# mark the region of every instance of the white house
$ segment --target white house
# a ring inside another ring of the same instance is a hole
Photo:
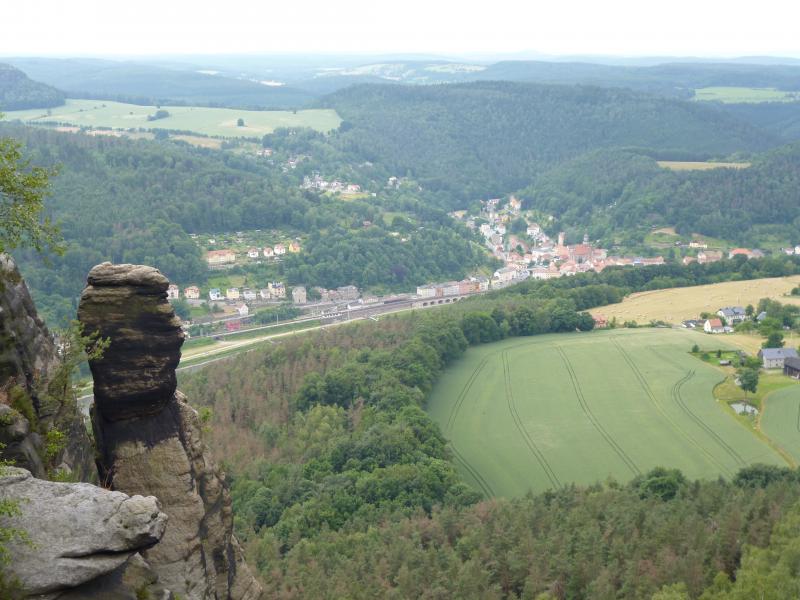
[[[707,319],[704,324],[704,331],[711,334],[724,333],[725,330],[721,320],[719,319]]]
[[[305,286],[295,286],[292,290],[292,299],[293,303],[298,304],[305,304],[307,301],[307,292]]]
[[[280,243],[275,245],[273,249],[274,251],[274,255],[277,256],[285,255],[287,251],[286,246]]]
[[[436,293],[435,287],[430,285],[423,286],[418,286],[416,291],[416,295],[421,298],[428,298],[435,297]]]
[[[274,251],[272,247],[267,246],[263,248],[263,256],[267,258],[273,258],[274,256]]]
[[[237,311],[240,317],[245,317],[249,315],[249,309],[247,305],[243,303],[237,306]]]
[[[257,259],[259,257],[260,253],[258,249],[256,248],[249,248],[247,252],[249,258],[253,259]]]
[[[179,287],[175,284],[169,284],[167,291],[167,298],[170,300],[175,300],[180,299],[180,292]]]
[[[727,324],[732,325],[744,321],[747,317],[745,309],[740,306],[734,306],[730,307],[725,307],[718,310],[717,313],[720,317],[724,318]]]
[[[256,292],[246,287],[243,291],[242,296],[245,301],[252,301],[256,300],[257,296]]]
[[[793,348],[763,348],[758,352],[758,357],[762,359],[762,364],[765,369],[783,369],[785,360],[788,358],[798,358],[798,352]]]
[[[212,288],[209,292],[209,300],[214,301],[222,300],[223,296],[220,289],[216,288]]]

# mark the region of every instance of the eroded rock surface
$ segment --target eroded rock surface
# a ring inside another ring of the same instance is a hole
[[[18,505],[20,514],[5,520],[4,524],[25,532],[27,540],[13,539],[9,547],[13,559],[8,566],[9,574],[16,577],[26,595],[53,594],[82,585],[114,571],[123,565],[137,552],[150,547],[163,537],[168,517],[161,511],[156,497],[131,496],[117,491],[109,491],[87,483],[56,483],[35,478],[25,469],[8,468],[0,480],[0,499],[13,499]]]
[[[163,510],[169,517],[169,525],[160,543],[142,554],[155,571],[160,584],[181,597],[196,599],[248,599],[261,597],[261,589],[244,562],[239,545],[232,533],[233,523],[230,498],[221,473],[215,466],[202,442],[197,414],[176,389],[175,371],[184,337],[178,319],[166,299],[167,279],[155,268],[105,263],[92,269],[80,301],[79,316],[87,332],[97,331],[111,341],[103,358],[90,364],[95,382],[95,404],[93,423],[102,477],[115,489],[130,494],[153,494],[159,498]]]
[[[90,270],[88,284],[81,296],[78,317],[83,324],[85,333],[100,331],[103,337],[111,338],[102,358],[90,364],[94,381],[95,404],[105,420],[113,421],[158,414],[172,398],[177,385],[175,371],[180,359],[180,348],[184,339],[180,321],[165,298],[169,281],[156,269],[144,266],[103,263]]]
[[[0,253],[0,443],[5,444],[0,456],[13,461],[15,465],[30,470],[36,477],[46,477],[46,467],[41,458],[43,451],[42,434],[54,427],[65,434],[67,443],[53,461],[80,481],[95,481],[96,475],[93,453],[83,420],[69,390],[60,396],[42,397],[42,393],[60,365],[53,337],[38,315],[27,287],[13,261],[8,255]]]

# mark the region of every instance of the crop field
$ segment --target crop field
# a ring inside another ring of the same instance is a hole
[[[78,127],[127,129],[134,128],[178,130],[219,137],[260,137],[280,127],[307,127],[323,132],[337,128],[342,120],[334,110],[322,109],[291,111],[262,111],[182,106],[143,106],[103,100],[86,100],[68,99],[64,106],[54,108],[49,111],[38,109],[18,111],[7,111],[4,119],[43,123],[54,122]],[[170,114],[165,118],[149,121],[147,117],[160,109],[165,110]],[[236,126],[239,118],[244,119],[244,127]]]
[[[709,170],[723,168],[741,169],[750,167],[752,163],[744,162],[739,163],[729,162],[711,162],[689,161],[656,161],[660,167],[676,171],[699,170]]]
[[[699,101],[719,101],[725,103],[750,103],[773,102],[791,102],[800,100],[800,92],[796,91],[784,91],[773,88],[724,87],[708,87],[695,89],[695,99]]]
[[[789,454],[800,465],[800,385],[792,385],[769,395],[764,402],[764,412],[760,420],[761,431],[783,450]]]
[[[592,309],[590,313],[604,315],[609,319],[615,317],[620,324],[625,321],[633,320],[643,325],[653,320],[676,324],[684,320],[698,317],[701,312],[715,312],[721,307],[733,305],[745,306],[749,304],[756,305],[761,298],[772,298],[785,303],[800,304],[800,297],[787,296],[793,287],[800,285],[800,276],[778,277],[706,285],[693,287],[665,289],[632,294],[619,303]]]
[[[573,484],[588,484],[612,477],[623,482],[656,466],[680,468],[689,478],[729,477],[743,466],[751,463],[786,464],[778,453],[737,420],[713,398],[712,389],[725,375],[719,370],[691,356],[688,351],[695,337],[691,333],[668,329],[602,331],[517,338],[470,349],[464,358],[448,369],[436,385],[427,409],[450,442],[454,457],[466,480],[487,496],[512,497]]]

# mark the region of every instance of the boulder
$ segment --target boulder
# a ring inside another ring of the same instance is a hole
[[[13,538],[8,548],[13,558],[8,567],[8,574],[17,578],[25,595],[51,594],[78,587],[119,568],[135,553],[155,545],[164,535],[167,519],[155,497],[132,496],[116,491],[110,491],[87,483],[57,483],[34,478],[27,470],[9,467],[0,478],[0,499],[17,502],[20,514],[5,519],[4,525],[23,532],[27,539]]]

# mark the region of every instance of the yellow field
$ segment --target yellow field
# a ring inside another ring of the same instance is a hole
[[[787,277],[731,282],[684,288],[673,288],[632,294],[620,303],[592,309],[592,314],[600,314],[610,319],[614,317],[620,322],[633,320],[641,324],[648,323],[652,320],[658,320],[677,325],[683,320],[698,318],[701,312],[715,312],[721,307],[734,305],[745,306],[752,303],[754,307],[761,298],[772,298],[782,302],[800,305],[800,297],[786,296],[792,288],[800,285],[800,275]],[[725,336],[729,340],[735,336]]]
[[[729,168],[739,169],[751,167],[751,163],[713,162],[674,161],[656,161],[660,167],[676,171],[697,170],[708,170],[722,168]]]

